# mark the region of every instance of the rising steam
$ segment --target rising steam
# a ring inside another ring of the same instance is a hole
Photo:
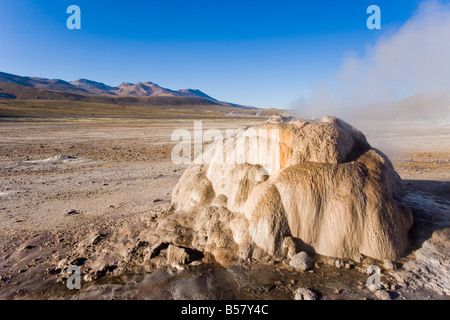
[[[450,4],[444,4],[438,1],[427,1],[421,4],[413,16],[396,31],[379,39],[373,46],[368,48],[364,57],[351,56],[344,59],[340,69],[335,75],[333,79],[329,79],[315,85],[309,98],[301,97],[293,103],[294,108],[304,115],[315,117],[328,113],[338,114],[344,108],[372,104],[403,99],[409,96],[420,93],[450,90]]]

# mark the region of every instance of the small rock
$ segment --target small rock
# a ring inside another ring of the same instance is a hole
[[[262,261],[262,259],[266,256],[265,251],[258,247],[254,247],[251,254],[252,259],[254,259],[258,261]]]
[[[160,199],[155,199],[154,198],[153,203],[161,202],[164,200]]]
[[[341,289],[336,289],[338,288],[334,289],[334,293],[339,294],[340,294],[344,291]]]
[[[71,265],[80,266],[84,265],[84,264],[87,259],[86,258],[82,258],[78,257],[80,258],[76,258],[70,262]]]
[[[317,294],[312,291],[312,290],[305,288],[298,288],[294,293],[294,299],[297,300],[316,300],[318,299]]]
[[[293,238],[289,236],[288,236],[283,239],[282,248],[285,254],[288,259],[292,259],[292,258],[297,252],[296,246],[295,242]]]
[[[94,279],[95,273],[87,273],[89,274],[85,274],[83,278],[83,281],[88,282],[93,281]]]
[[[292,257],[292,258],[290,262],[290,266],[294,267],[295,269],[299,269],[303,271],[309,270],[309,269],[313,268],[314,264],[313,261],[306,252],[301,252],[296,254]]]
[[[333,257],[328,257],[325,262],[326,264],[331,266],[335,266],[336,259],[332,258]]]
[[[391,271],[397,269],[397,267],[395,263],[393,261],[389,260],[384,260],[383,262],[383,266],[386,270]]]
[[[364,257],[363,255],[359,254],[357,254],[357,255],[353,257],[353,260],[357,263],[361,263],[363,261]]]
[[[68,213],[67,211],[67,215],[76,215],[80,214],[80,212],[74,209],[70,210]]]
[[[52,275],[61,273],[61,268],[47,268],[46,271],[47,274],[52,274]]]
[[[375,296],[380,300],[392,300],[392,298],[390,292],[383,290],[376,290],[375,292]]]
[[[189,255],[187,253],[184,248],[178,247],[174,245],[169,245],[168,247],[167,262],[172,265],[183,265],[187,263],[189,259]]]
[[[102,241],[106,236],[106,234],[100,233],[101,234],[96,234],[93,238],[92,242],[91,243],[92,245],[96,245]]]
[[[57,281],[58,282],[63,284],[67,284],[67,282],[68,278],[66,277],[60,277],[62,278],[58,278]]]
[[[105,265],[102,269],[95,271],[91,278],[92,280],[96,280],[103,277],[108,273],[106,272],[111,272],[113,271],[118,267],[116,266]]]
[[[30,245],[28,245],[24,247],[21,251],[23,252],[27,252],[35,248],[37,246]]]
[[[138,241],[136,245],[136,247],[137,247],[139,248],[148,246],[150,244],[146,241]]]
[[[335,261],[335,267],[338,268],[344,268],[345,266],[344,262],[342,260],[338,259]]]

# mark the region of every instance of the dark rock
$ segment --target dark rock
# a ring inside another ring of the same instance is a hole
[[[28,245],[26,246],[22,249],[22,252],[27,252],[37,247],[32,245]]]
[[[111,272],[118,268],[117,267],[116,265],[109,266],[111,265],[106,265],[100,270],[95,271],[95,272],[92,278],[94,280],[96,280],[103,277],[109,272]]]
[[[60,269],[62,268],[58,268],[52,267],[54,268],[47,268],[46,273],[49,274],[55,275],[56,274],[60,274],[62,270]]]
[[[92,242],[92,245],[96,245],[101,242],[101,241],[105,239],[106,235],[106,234],[101,233],[96,235]]]
[[[71,265],[80,266],[84,265],[84,264],[87,259],[82,257],[78,257],[80,258],[76,258],[70,262]]]
[[[155,258],[155,257],[159,256],[160,252],[165,249],[171,244],[167,242],[161,242],[153,247],[151,251],[150,258],[151,259]]]

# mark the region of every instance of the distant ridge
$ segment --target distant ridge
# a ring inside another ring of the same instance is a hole
[[[24,77],[16,75],[0,72],[0,82],[2,82],[40,89],[61,91],[71,93],[85,94],[89,94],[88,91],[77,87],[68,82],[62,80],[56,79],[49,79],[34,77]]]
[[[213,98],[208,95],[197,89],[180,89],[182,90],[178,90],[178,92],[184,93],[187,95],[191,96],[195,96],[209,99],[217,101],[217,100]]]
[[[80,79],[75,81],[71,81],[70,84],[80,89],[85,90],[90,93],[97,94],[112,94],[112,90],[116,90],[117,88],[106,85],[103,83],[98,82],[86,79]]]
[[[80,95],[110,96],[135,97],[190,97],[206,99],[212,104],[216,104],[244,109],[254,109],[253,107],[243,106],[227,102],[219,101],[197,89],[189,89],[173,90],[162,87],[152,82],[139,82],[135,84],[131,83],[125,82],[116,87],[110,86],[103,83],[87,79],[81,79],[69,82],[58,79],[50,79],[35,77],[20,76],[8,73],[0,72],[0,83],[12,84],[27,87],[43,90],[47,90]],[[26,98],[27,95],[36,99],[51,99],[52,96],[59,96],[61,95],[27,90],[11,86],[2,86],[0,93],[0,98],[12,99],[19,98]],[[82,98],[76,98],[72,96],[68,98],[83,100]]]

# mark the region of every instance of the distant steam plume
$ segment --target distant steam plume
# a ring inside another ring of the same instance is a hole
[[[374,46],[368,48],[364,57],[348,56],[344,59],[341,67],[334,77],[315,85],[309,98],[301,97],[293,103],[293,107],[305,115],[316,117],[328,113],[338,114],[341,108],[371,104],[402,99],[417,93],[450,90],[450,4],[444,4],[438,1],[427,1],[421,4],[413,16],[395,32],[384,36],[377,41]]]

